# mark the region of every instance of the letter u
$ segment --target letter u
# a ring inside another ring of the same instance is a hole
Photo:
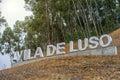
[[[81,39],[78,40],[78,49],[82,51],[82,50],[86,50],[88,46],[88,38],[86,38],[85,37],[84,42],[83,44]],[[84,45],[84,46],[83,47],[83,45]]]

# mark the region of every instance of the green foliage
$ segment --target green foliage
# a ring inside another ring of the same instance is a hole
[[[15,44],[15,40],[16,36],[14,36],[14,34],[10,27],[7,27],[3,33],[2,37],[2,41],[1,41],[4,46],[5,46],[6,52],[6,53],[10,53],[11,51],[11,50]]]
[[[7,47],[6,49],[9,53],[12,47],[16,49],[15,50],[19,51],[26,48],[29,49],[27,48],[33,49],[33,51],[39,46],[44,46],[42,47],[45,51],[46,47],[46,45],[51,44],[55,44],[59,42],[70,42],[68,41],[73,40],[75,41],[80,38],[83,39],[86,37],[96,36],[100,36],[100,35],[109,33],[116,29],[116,25],[119,25],[120,21],[120,0],[25,0],[26,6],[26,10],[29,10],[33,12],[33,15],[31,16],[27,16],[24,21],[16,21],[15,25],[13,30],[10,29],[10,27],[7,27],[3,33],[2,38],[0,38],[0,44],[1,42],[3,46],[4,45],[7,43]],[[0,14],[0,26],[7,25],[6,20]],[[2,47],[0,47],[0,50],[2,50]]]
[[[5,18],[0,16],[0,26],[1,28],[3,24],[4,25],[6,26],[7,24],[5,19],[3,19]]]
[[[16,43],[15,49],[13,50],[18,51],[19,51],[19,52],[25,48],[24,45],[24,39],[25,33],[25,29],[24,25],[25,27],[25,22],[21,21],[16,21],[15,26],[14,24],[14,29],[13,30],[15,38],[14,39]]]
[[[0,28],[3,26],[7,26],[7,23],[4,17],[2,16],[1,15],[1,10],[0,13]],[[1,0],[0,0],[0,4],[1,4]]]
[[[23,38],[23,42],[25,39],[25,45],[24,43],[25,48],[36,49],[36,47],[41,46],[45,46],[48,44],[55,44],[63,41],[68,42],[71,40],[76,40],[80,38],[82,39],[85,37],[96,36],[94,35],[99,36],[103,34],[109,33],[115,29],[116,28],[115,26],[119,24],[120,20],[120,1],[118,0],[25,0],[26,4],[26,9],[30,10],[33,12],[33,16],[30,16],[26,17],[24,21],[20,22],[16,22],[15,29],[15,33],[18,37],[19,36],[24,33],[25,35],[26,33],[24,40]],[[22,40],[18,39],[18,42]],[[45,49],[45,47],[42,48]]]

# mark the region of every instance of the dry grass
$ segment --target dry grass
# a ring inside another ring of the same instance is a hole
[[[110,34],[112,36],[113,40],[112,45],[117,46],[119,55],[120,53],[120,28]]]
[[[72,56],[60,57],[56,58],[48,59],[43,60],[32,63],[31,63],[17,67],[11,69],[0,71],[0,80],[120,80],[120,56],[119,54],[116,56]],[[116,45],[118,47],[118,51],[120,55],[120,34],[120,29],[119,29],[115,31],[111,34],[113,41],[112,45]]]
[[[116,80],[120,80],[120,56],[72,56],[70,57],[61,57],[52,59],[48,59],[40,61],[33,63],[28,64],[11,69],[2,71],[0,73],[0,80],[78,80],[76,79],[83,80]]]

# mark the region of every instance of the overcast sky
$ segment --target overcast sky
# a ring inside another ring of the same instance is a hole
[[[9,26],[13,28],[13,24],[14,24],[16,20],[24,20],[24,17],[32,14],[31,12],[25,11],[24,7],[25,3],[24,0],[2,0],[1,8],[2,14],[5,18],[7,21]]]

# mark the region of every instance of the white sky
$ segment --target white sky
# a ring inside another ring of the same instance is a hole
[[[27,16],[31,15],[33,13],[31,12],[25,11],[24,4],[25,6],[25,4],[24,0],[2,0],[1,8],[2,14],[5,18],[7,21],[9,26],[13,28],[14,22],[15,24],[16,20],[24,20],[24,17]]]
[[[24,20],[25,16],[33,15],[32,14],[32,12],[25,11],[25,7],[24,9],[25,4],[24,0],[2,0],[2,3],[0,5],[0,11],[2,11],[2,16],[4,16],[7,21],[7,22],[9,26],[9,27],[13,28],[14,23],[15,25],[16,20]],[[5,29],[3,26],[1,29],[0,27],[0,32],[3,32],[4,28]],[[7,65],[7,60],[6,62],[2,62],[5,64],[6,63]],[[1,67],[1,63],[0,65]]]

